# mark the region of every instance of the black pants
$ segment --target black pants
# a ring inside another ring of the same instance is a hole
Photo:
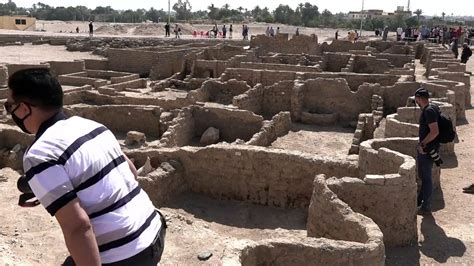
[[[165,245],[166,228],[167,228],[166,222],[162,214],[158,211],[161,218],[162,224],[161,230],[156,236],[152,244],[144,250],[134,256],[121,261],[116,262],[102,265],[107,266],[129,266],[133,265],[148,266],[156,266],[160,262]],[[71,256],[66,258],[62,266],[74,266],[76,265],[74,261]]]

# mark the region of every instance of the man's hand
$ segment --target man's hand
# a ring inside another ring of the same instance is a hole
[[[417,150],[419,154],[426,154],[426,151],[425,153],[424,148],[422,144],[420,142],[417,147]]]
[[[92,227],[88,216],[84,209],[80,205],[78,199],[74,199],[56,212],[55,216],[59,223],[63,233],[67,247],[76,265],[92,266],[101,265],[101,262],[98,247]]]

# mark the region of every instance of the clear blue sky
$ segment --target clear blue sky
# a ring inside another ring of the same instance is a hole
[[[362,0],[321,0],[317,1],[299,0],[282,0],[278,1],[270,0],[248,1],[212,0],[190,0],[193,11],[205,9],[212,3],[216,6],[222,6],[228,2],[233,8],[241,7],[251,9],[257,4],[261,7],[268,6],[272,11],[280,4],[289,5],[294,9],[299,2],[309,2],[318,6],[320,10],[327,9],[334,13],[339,12],[357,11],[361,9],[362,5]],[[168,0],[137,0],[133,1],[129,0],[63,0],[13,0],[17,5],[25,7],[31,7],[33,3],[41,2],[53,6],[71,6],[84,5],[94,9],[97,5],[106,6],[108,5],[115,9],[121,10],[142,8],[149,9],[150,7],[167,10]],[[448,15],[452,14],[465,16],[474,15],[474,1],[470,0],[454,1],[452,2],[444,0],[411,0],[410,10],[422,9],[424,14],[429,15],[436,15],[440,16],[443,11]],[[394,11],[397,6],[407,6],[408,0],[365,0],[365,9],[382,9],[386,11]],[[0,0],[4,4],[8,0]],[[172,5],[178,1],[171,1]]]

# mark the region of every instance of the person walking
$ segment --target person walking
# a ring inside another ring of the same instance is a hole
[[[13,73],[8,82],[7,99],[3,107],[22,131],[35,135],[33,142],[25,153],[23,159],[24,177],[32,192],[50,215],[55,217],[63,232],[65,243],[70,254],[63,265],[155,265],[160,261],[165,242],[166,222],[160,212],[156,210],[146,192],[142,190],[137,180],[137,171],[134,165],[122,151],[119,143],[112,132],[102,124],[77,116],[68,118],[63,111],[63,90],[57,78],[47,69],[34,68],[22,70]]]
[[[423,88],[419,88],[415,93],[415,101],[422,111],[419,121],[419,142],[417,148],[417,162],[418,176],[421,181],[421,189],[418,195],[417,202],[418,210],[419,215],[429,215],[431,212],[431,199],[433,190],[432,177],[433,159],[430,155],[439,151],[440,144],[437,138],[439,134],[439,129],[438,122],[440,115],[440,110],[438,106],[430,103],[429,98],[429,92]]]

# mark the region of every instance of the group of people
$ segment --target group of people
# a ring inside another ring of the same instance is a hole
[[[175,24],[174,30],[173,28],[174,34],[176,39],[180,39],[181,34],[182,36],[182,31],[180,26],[177,24]],[[170,37],[171,24],[167,23],[165,25],[165,37]]]
[[[220,30],[216,23],[211,30],[207,31],[198,31],[194,30],[192,33],[193,39],[199,36],[202,38],[215,38],[232,39],[234,30],[232,23],[228,27],[224,24]],[[243,40],[249,40],[249,30],[248,26],[244,24],[242,27],[242,34]],[[176,23],[174,30],[175,38],[179,39],[182,34],[182,30],[180,26]],[[165,37],[170,37],[171,26],[168,22],[165,25]]]

